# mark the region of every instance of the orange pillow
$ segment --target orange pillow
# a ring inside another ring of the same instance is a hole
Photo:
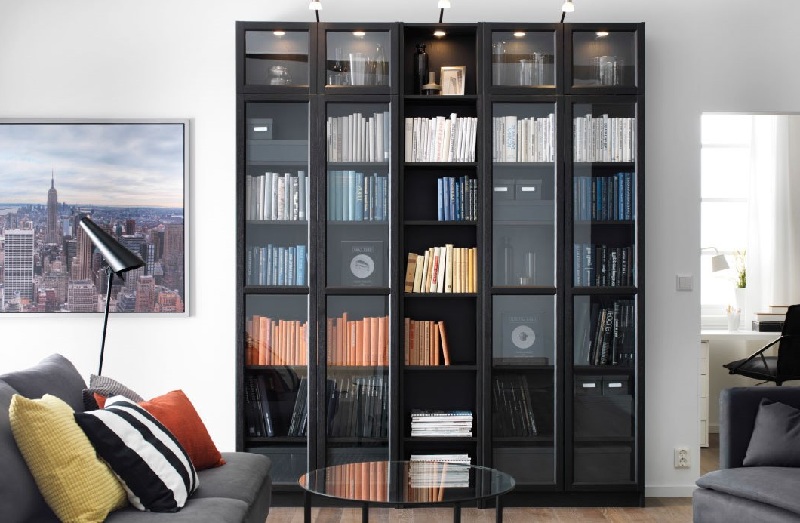
[[[179,389],[147,401],[140,402],[139,405],[151,414],[171,432],[188,454],[196,470],[201,470],[223,465],[225,462],[213,442],[204,424],[187,396]]]

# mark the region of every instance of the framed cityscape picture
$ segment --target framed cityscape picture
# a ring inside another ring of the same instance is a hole
[[[118,313],[150,313],[183,315],[187,313],[187,203],[189,168],[189,119],[86,120],[0,120],[0,313],[87,313],[104,311],[107,283],[105,261],[78,223],[85,215],[146,262],[144,266],[114,278],[111,290],[111,311]]]

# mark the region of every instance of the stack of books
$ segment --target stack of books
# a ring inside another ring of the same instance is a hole
[[[420,410],[414,409],[411,414],[411,437],[472,437],[473,412],[469,411],[455,410],[451,411],[435,410]]]
[[[410,484],[412,488],[464,488],[469,487],[469,466],[471,462],[469,454],[446,454],[424,455],[411,454],[409,472]]]
[[[781,332],[783,329],[786,313],[788,309],[788,306],[769,305],[769,312],[759,312],[755,313],[752,323],[752,330],[760,332]]]

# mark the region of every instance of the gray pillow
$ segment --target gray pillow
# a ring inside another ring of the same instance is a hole
[[[128,387],[113,379],[105,376],[99,376],[92,374],[90,377],[90,384],[87,392],[92,393],[96,393],[104,397],[109,398],[117,395],[121,395],[137,403],[145,400],[140,395]]]
[[[34,399],[40,398],[45,394],[51,394],[63,400],[76,412],[84,411],[82,391],[87,386],[80,374],[69,360],[60,354],[53,354],[44,359],[36,365],[27,369],[2,375],[0,378],[13,388],[21,395],[27,398]]]
[[[800,467],[800,410],[780,402],[773,402],[765,398],[761,400],[756,417],[753,431],[743,463],[744,466],[767,466]]]

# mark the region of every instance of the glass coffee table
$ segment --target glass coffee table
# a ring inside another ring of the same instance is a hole
[[[514,479],[504,472],[480,466],[439,462],[409,461],[376,461],[371,462],[337,465],[311,471],[300,477],[298,483],[304,490],[304,523],[311,523],[311,499],[313,495],[334,499],[351,501],[362,505],[362,523],[368,523],[368,510],[370,506],[410,507],[417,506],[453,505],[453,522],[460,523],[462,504],[494,498],[496,506],[496,522],[501,523],[503,516],[501,496],[511,491],[515,485]]]

